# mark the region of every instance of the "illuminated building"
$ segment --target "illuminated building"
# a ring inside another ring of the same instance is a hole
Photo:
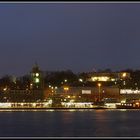
[[[111,82],[116,81],[123,79],[121,80],[128,79],[130,78],[130,73],[124,72],[114,73],[116,72],[112,73],[114,72],[106,73],[102,73],[98,72],[100,73],[95,72],[93,73],[89,73],[87,80],[87,81],[96,82],[96,81],[103,82],[109,82],[113,81]]]

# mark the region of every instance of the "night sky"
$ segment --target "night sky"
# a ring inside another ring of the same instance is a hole
[[[80,72],[84,71],[86,72],[94,70],[109,68],[113,70],[120,70],[128,68],[136,69],[140,69],[140,3],[0,3],[0,77],[6,74],[13,75],[23,75],[30,72],[36,61],[42,70],[65,70],[70,69],[74,72]]]

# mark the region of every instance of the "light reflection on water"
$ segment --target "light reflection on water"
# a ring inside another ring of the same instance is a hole
[[[139,130],[140,132],[140,110],[136,110],[117,109],[119,110],[111,109],[106,109],[108,110],[100,109],[95,110],[93,109],[79,109],[77,110],[73,109],[67,110],[69,109],[58,110],[51,109],[47,110],[0,110],[0,136],[3,137],[7,136],[14,137],[18,136],[19,137],[139,137],[140,135]]]
[[[47,111],[51,112],[56,111],[54,112],[58,111],[63,112],[61,111],[75,112],[80,112],[78,111],[82,112],[86,112],[87,111],[88,112],[93,111],[91,112],[96,111],[97,112],[112,111],[124,111],[122,112],[129,111],[140,111],[140,109],[0,109],[0,112],[6,112],[4,111],[15,112],[13,111],[17,112],[15,111],[22,112],[20,111],[26,112],[27,111],[32,112],[36,111],[34,112],[47,112],[45,111],[49,112]]]

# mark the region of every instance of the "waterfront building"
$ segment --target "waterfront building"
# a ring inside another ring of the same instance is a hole
[[[99,87],[69,87],[69,90],[65,91],[66,90],[62,87],[57,89],[57,91],[55,95],[57,97],[59,97],[61,101],[61,98],[63,98],[68,101],[72,99],[76,100],[74,101],[83,102],[91,102],[98,101],[99,99],[99,95],[101,100],[105,98],[113,98],[120,99],[120,91],[118,87],[109,87],[101,86],[99,91]],[[56,95],[57,93],[57,96]]]

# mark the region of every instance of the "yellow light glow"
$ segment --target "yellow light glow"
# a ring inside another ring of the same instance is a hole
[[[109,81],[110,79],[110,77],[104,76],[100,76],[96,77],[91,77],[91,80],[94,81]]]
[[[64,87],[64,90],[67,91],[69,90],[69,87]]]
[[[36,105],[36,103],[32,103],[32,106],[35,107]]]
[[[126,73],[124,73],[123,72],[122,77],[126,77]]]
[[[70,98],[70,96],[67,97]]]
[[[138,101],[137,103],[136,101],[136,105],[139,105]]]
[[[8,89],[6,88],[2,89],[5,91]]]
[[[111,79],[111,81],[115,81],[115,79]]]
[[[101,85],[101,83],[98,83],[99,88]]]
[[[126,100],[122,100],[121,103],[126,103]]]

